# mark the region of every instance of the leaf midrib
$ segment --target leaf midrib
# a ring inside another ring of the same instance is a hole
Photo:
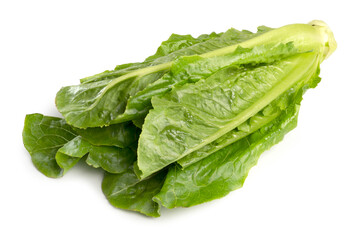
[[[262,97],[255,102],[249,107],[240,114],[233,119],[230,123],[223,126],[221,130],[213,134],[207,138],[202,142],[195,147],[190,149],[182,154],[173,161],[168,163],[176,162],[181,159],[187,155],[193,152],[214,141],[228,132],[235,128],[239,125],[258,112],[266,106],[283,92],[297,82],[301,78],[307,77],[311,77],[314,71],[311,71],[311,68],[316,68],[319,66],[315,64],[319,59],[319,54],[315,52],[309,53],[304,53],[304,57],[295,56],[289,58],[299,61],[305,65],[300,68],[298,67],[292,69],[287,75]],[[161,170],[163,167],[155,169],[152,169],[150,173],[146,173],[146,174],[142,171],[141,179],[145,178],[154,172]]]
[[[254,103],[240,114],[233,119],[230,123],[226,125],[219,131],[209,137],[200,144],[195,147],[190,150],[192,151],[185,152],[174,161],[176,161],[182,158],[192,152],[197,150],[213,141],[217,139],[226,133],[237,127],[238,125],[242,123],[268,105],[272,101],[282,93],[284,89],[288,89],[290,87],[295,83],[301,78],[305,76],[310,77],[312,76],[306,76],[307,74],[313,72],[308,69],[316,65],[317,68],[317,65],[313,63],[319,58],[317,57],[312,59],[309,59],[313,61],[304,61],[307,65],[306,67],[302,67],[300,71],[299,68],[292,69],[292,71],[286,75],[286,79],[278,83],[260,99]],[[309,56],[313,55],[315,53],[311,53]],[[299,75],[301,77],[295,77]]]
[[[223,55],[233,52],[238,46],[245,48],[253,47],[257,45],[265,43],[269,43],[281,40],[288,42],[297,39],[293,36],[289,39],[286,38],[284,39],[280,37],[285,36],[290,36],[289,32],[294,32],[295,37],[300,32],[305,36],[301,37],[306,39],[306,34],[304,33],[313,34],[309,30],[313,28],[307,24],[292,24],[277,29],[271,30],[254,38],[247,40],[243,42],[225,47],[218,49],[198,55],[205,58]],[[169,62],[136,70],[132,72],[119,77],[114,79],[105,87],[101,93],[96,99],[85,111],[93,110],[101,100],[103,96],[107,93],[107,91],[119,83],[133,77],[139,77],[144,76],[148,74],[160,71],[169,69],[172,65],[174,61]],[[306,50],[312,50],[313,47],[310,41],[306,46],[311,48]],[[302,32],[302,28],[304,28]]]

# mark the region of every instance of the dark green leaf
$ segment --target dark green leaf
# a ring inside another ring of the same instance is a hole
[[[36,168],[46,176],[55,178],[63,176],[63,170],[56,162],[55,157],[57,150],[77,136],[77,135],[70,126],[66,124],[65,120],[60,118],[45,116],[41,114],[30,114],[26,115],[23,133],[23,139],[24,145],[28,152],[30,153],[32,161]]]
[[[232,29],[220,34],[213,33],[195,38],[189,35],[172,35],[168,40],[163,42],[154,55],[147,58],[144,62],[123,64],[114,69],[81,80],[81,84],[62,88],[56,96],[56,104],[65,119],[56,118],[35,114],[26,116],[23,134],[24,144],[31,155],[34,165],[47,176],[60,177],[82,159],[92,167],[105,169],[102,191],[114,207],[140,212],[151,217],[159,217],[161,204],[169,208],[190,206],[217,199],[242,186],[252,166],[256,164],[260,155],[283,138],[285,134],[296,126],[300,102],[306,89],[315,87],[319,81],[319,64],[336,49],[336,43],[330,29],[322,21],[314,21],[308,24],[294,24],[275,29],[260,26],[257,33]]]
[[[137,142],[139,135],[139,131],[133,124],[129,123],[122,123],[118,124],[114,124],[106,127],[99,128],[101,127],[90,128],[84,129],[74,128],[75,131],[84,139],[90,143],[94,145],[109,146],[114,146],[118,147],[123,148],[127,147]]]
[[[153,201],[152,199],[160,190],[162,186],[166,173],[165,171],[160,172],[155,175],[143,180],[139,180],[132,169],[130,167],[127,171],[120,174],[115,174],[105,173],[104,178],[102,184],[102,188],[103,192],[110,203],[114,206],[118,208],[130,210],[137,211],[151,217],[160,217],[160,208],[159,204]]]
[[[85,161],[91,166],[96,168],[100,167],[106,171],[113,173],[120,173],[126,170],[129,166],[133,164],[136,159],[136,153],[132,149],[128,148],[121,148],[109,146],[95,146],[86,141],[82,137],[78,136],[58,150],[57,161],[63,165],[71,164],[71,161],[75,158],[79,159],[83,157],[87,154]]]
[[[181,207],[188,207],[220,198],[228,194],[229,192],[242,187],[250,169],[256,164],[260,154],[282,140],[285,134],[296,127],[299,105],[294,105],[271,123],[250,135],[224,148],[196,163],[184,169],[176,165],[170,168],[164,184],[159,194],[158,193],[153,199],[168,208]]]
[[[143,124],[144,124],[144,119],[142,118],[138,118],[140,119],[136,119],[132,120],[133,124],[140,129],[141,129]],[[139,134],[140,136],[140,133]]]
[[[56,162],[63,170],[63,174],[64,174],[78,163],[81,158],[76,157],[72,157],[62,153],[58,151],[55,156]]]

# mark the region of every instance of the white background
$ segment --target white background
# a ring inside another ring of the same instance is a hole
[[[359,15],[356,1],[299,1],[194,1],[38,1],[9,1],[0,2],[0,104],[1,116],[0,231],[0,239],[203,239],[360,239],[360,105],[359,92],[360,86]],[[298,127],[286,136],[282,142],[263,154],[257,166],[251,170],[244,187],[219,200],[186,209],[163,210],[161,218],[153,219],[134,213],[113,208],[101,193],[101,172],[79,164],[61,179],[46,178],[33,167],[29,155],[24,149],[21,136],[25,114],[35,112],[58,116],[54,103],[55,93],[63,86],[77,84],[79,79],[114,67],[118,64],[142,60],[155,52],[158,45],[172,33],[197,35],[214,31],[221,32],[231,27],[255,31],[258,25],[277,27],[293,23],[306,23],[314,19],[324,20],[332,29],[339,46],[336,52],[322,64],[322,81],[316,89],[307,92],[301,108]]]

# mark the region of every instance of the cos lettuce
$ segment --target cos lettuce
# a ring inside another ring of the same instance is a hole
[[[63,87],[56,96],[56,106],[65,119],[49,117],[38,114],[27,115],[23,135],[24,144],[37,168],[48,177],[60,177],[79,161],[84,161],[90,166],[103,169],[104,173],[102,191],[111,204],[118,208],[136,211],[152,217],[160,217],[160,208],[187,207],[219,198],[242,186],[251,167],[255,165],[260,154],[283,139],[284,135],[296,126],[301,100],[307,89],[316,87],[319,82],[320,65],[336,48],[335,38],[328,26],[319,20],[306,24],[294,24],[275,29],[261,26],[256,33],[231,29],[223,33],[204,34],[196,38],[189,35],[173,35],[159,47],[156,53],[142,62],[119,65],[115,69],[82,79],[79,85]]]

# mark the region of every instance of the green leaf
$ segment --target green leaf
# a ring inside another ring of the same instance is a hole
[[[110,80],[127,74],[135,70],[148,66],[147,64],[141,63],[128,63],[126,64],[119,65],[113,70],[107,70],[101,73],[88,77],[80,79],[80,83],[83,84],[95,82],[105,80]]]
[[[61,177],[64,172],[62,168],[57,163],[55,159],[56,152],[65,144],[77,136],[77,135],[70,126],[66,124],[65,120],[60,118],[45,116],[41,114],[30,114],[26,115],[23,133],[22,132],[24,146],[30,154],[33,163],[38,170],[46,176],[54,178]]]
[[[293,55],[298,52],[291,42],[286,44],[274,44],[257,46],[251,49],[247,49],[239,47],[235,49],[235,51],[225,55],[206,58],[197,55],[191,56],[180,57],[176,59],[171,67],[170,72],[166,74],[161,78],[153,83],[148,85],[144,90],[140,91],[128,100],[128,103],[125,112],[114,121],[119,121],[122,119],[144,117],[152,107],[151,102],[152,97],[156,96],[160,96],[170,91],[174,87],[188,83],[193,83],[209,76],[222,68],[234,65],[252,65],[270,63],[281,59],[287,56]]]
[[[140,132],[133,124],[129,123],[121,123],[119,124],[115,124],[105,127],[100,128],[100,127],[89,128],[85,129],[74,128],[75,131],[84,139],[90,143],[94,145],[109,146],[114,146],[122,148],[128,147],[133,144],[137,142]]]
[[[143,124],[144,124],[144,119],[142,118],[138,118],[140,119],[136,119],[132,120],[133,124],[138,128],[141,129]],[[140,133],[139,134],[140,136]]]
[[[152,102],[154,108],[146,117],[139,140],[138,151],[138,165],[142,178],[148,176],[157,171],[214,141],[243,123],[277,98],[295,84],[306,79],[311,79],[316,72],[319,64],[319,53],[315,52],[299,54],[274,63],[255,67],[229,67],[221,70],[207,78],[194,83],[175,88],[169,93],[161,97],[153,97]]]
[[[169,39],[163,42],[155,54],[149,57],[142,63],[129,63],[116,66],[114,70],[110,71],[108,70],[102,73],[89,77],[81,79],[81,83],[87,83],[104,80],[116,78],[129,73],[133,71],[138,69],[157,64],[167,62],[168,57],[162,58],[174,52],[179,52],[170,57],[174,58],[178,55],[187,55],[187,51],[178,51],[187,48],[191,46],[208,40],[214,38],[221,36],[222,34],[211,33],[210,35],[204,34],[196,38],[195,38],[190,35],[184,35],[172,34]],[[162,59],[156,61],[155,64],[152,62],[158,58]]]
[[[100,167],[108,172],[115,173],[120,173],[126,171],[128,167],[132,165],[136,159],[136,153],[132,149],[128,148],[121,148],[109,146],[95,146],[86,141],[82,137],[78,136],[58,150],[56,158],[59,164],[67,166],[67,165],[71,165],[75,158],[78,162],[78,160],[88,154],[85,158],[86,163],[91,166],[96,168]]]
[[[178,207],[187,207],[216,199],[224,196],[231,191],[241,187],[245,180],[251,167],[255,165],[261,153],[282,140],[286,133],[296,127],[299,110],[302,97],[309,88],[315,88],[321,79],[319,78],[320,68],[318,68],[314,76],[308,81],[300,82],[289,90],[279,98],[261,111],[262,117],[258,114],[251,118],[252,124],[239,126],[232,131],[244,132],[251,131],[252,125],[258,125],[257,121],[263,122],[264,118],[272,116],[276,113],[276,118],[268,123],[262,125],[260,129],[253,131],[245,137],[236,140],[236,134],[229,135],[223,141],[219,141],[217,147],[210,143],[210,148],[204,148],[210,152],[204,151],[199,160],[187,165],[185,170],[178,165],[172,165],[169,170],[163,187],[160,193],[154,197],[154,200],[169,208]],[[232,144],[223,144],[232,139]],[[280,108],[280,115],[277,114]],[[235,136],[235,141],[231,137]]]
[[[299,105],[293,105],[285,112],[272,122],[254,133],[224,148],[196,163],[184,169],[176,165],[170,168],[164,184],[159,194],[154,197],[155,201],[168,208],[181,207],[188,207],[220,198],[228,194],[229,192],[242,187],[250,169],[256,164],[259,157],[263,152],[283,139],[284,135],[296,127]]]
[[[283,139],[285,134],[296,126],[298,112],[303,93],[319,83],[319,64],[336,49],[336,43],[330,29],[322,21],[314,21],[308,24],[294,24],[275,29],[260,26],[257,33],[232,29],[224,33],[204,35],[195,38],[189,35],[173,35],[161,44],[156,53],[144,61],[119,65],[115,69],[82,79],[79,85],[61,88],[56,97],[56,105],[65,119],[56,118],[35,114],[26,116],[23,134],[24,144],[29,152],[36,167],[47,176],[60,177],[82,159],[92,167],[104,169],[103,192],[110,203],[115,207],[139,212],[152,217],[159,217],[161,205],[169,208],[190,206],[217,199],[242,186],[252,166],[256,164],[260,154]]]
[[[210,34],[205,34],[201,35],[197,38],[195,38],[190,35],[186,35],[172,34],[169,38],[169,39],[163,42],[157,50],[157,52],[152,56],[148,57],[145,61],[148,62],[152,61],[158,58],[163,57],[175,52],[179,52],[179,50],[186,49],[188,49],[185,51],[192,51],[191,47],[190,50],[188,48],[194,45],[203,42],[208,41],[208,40],[220,37],[223,33],[216,34],[214,32]],[[175,53],[175,55],[184,55],[184,52],[180,53]],[[159,61],[164,62],[164,59]],[[185,55],[189,55],[186,52]]]
[[[227,133],[214,141],[191,153],[187,155],[183,158],[177,161],[183,168],[187,167],[193,164],[231,144],[247,136],[270,122],[280,115],[282,111],[276,104],[278,102],[267,105],[264,109],[253,116],[236,128]]]
[[[114,206],[118,208],[130,210],[139,212],[152,217],[160,217],[160,205],[151,199],[159,192],[161,188],[166,175],[166,171],[162,171],[151,177],[143,180],[139,180],[131,167],[127,171],[120,174],[115,174],[105,173],[104,178],[102,184],[102,190],[104,194],[110,203]]]
[[[123,116],[129,97],[133,96],[140,91],[163,76],[169,69],[176,58],[182,56],[201,54],[220,49],[239,43],[250,36],[254,37],[264,32],[264,29],[257,34],[253,34],[240,32],[234,29],[230,30],[218,37],[210,38],[190,46],[175,51],[165,56],[159,57],[150,62],[144,62],[140,69],[138,64],[135,70],[129,71],[124,74],[123,72],[115,78],[96,76],[97,80],[86,80],[80,85],[64,87],[58,93],[56,97],[56,104],[58,109],[62,114],[68,123],[77,128],[98,127],[131,120],[141,117],[148,112],[148,108],[144,109],[141,116],[133,116],[132,112],[128,112]],[[121,67],[121,71],[125,71],[126,68]],[[229,52],[233,52],[236,47]],[[219,54],[224,53],[221,50]],[[129,66],[134,68],[134,65]]]
[[[183,168],[188,166],[235,142],[259,129],[270,122],[276,118],[284,111],[286,111],[289,106],[295,102],[300,103],[302,96],[308,88],[315,87],[320,80],[319,75],[319,67],[314,76],[310,79],[306,81],[301,81],[292,87],[279,97],[268,105],[263,109],[259,112],[237,127],[214,141],[191,153],[187,155],[183,158],[177,161]]]
[[[81,158],[73,157],[71,157],[67,155],[60,153],[62,152],[57,152],[55,156],[56,162],[63,170],[63,174],[64,174],[78,163]]]

